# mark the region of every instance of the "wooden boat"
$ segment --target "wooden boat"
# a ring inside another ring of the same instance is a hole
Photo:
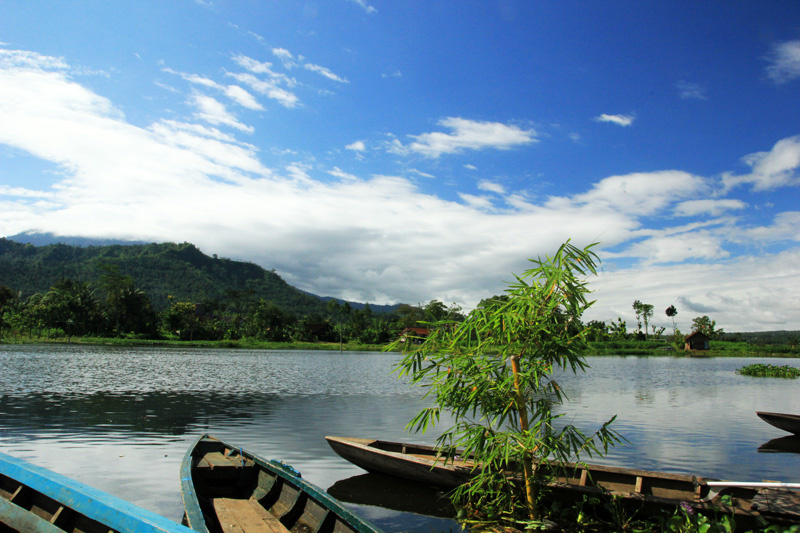
[[[305,532],[326,533],[382,533],[379,529],[354,514],[327,493],[303,479],[292,467],[277,461],[264,459],[208,435],[199,437],[185,455],[181,467],[181,488],[185,511],[184,523],[194,530],[203,533]]]
[[[192,533],[190,529],[168,519],[118,498],[41,467],[36,466],[22,460],[0,453],[0,532],[12,531],[28,533],[157,533]]]
[[[735,513],[738,524],[757,524],[759,515],[771,523],[800,523],[800,493],[787,488],[800,488],[800,484],[728,482],[688,475],[608,466],[571,463],[549,464],[538,467],[548,469],[552,480],[548,485],[554,496],[560,500],[579,499],[584,495],[606,494],[620,497],[634,508],[645,513],[654,513],[664,509],[671,511],[683,501],[699,512],[712,512],[717,509]],[[475,463],[468,458],[457,455],[455,459],[446,459],[444,454],[434,447],[370,439],[334,437],[329,436],[325,438],[337,455],[370,472],[377,472],[422,482],[448,489],[467,483],[475,474]],[[732,496],[730,507],[721,503],[724,495]]]
[[[796,435],[800,435],[800,415],[785,414],[781,413],[761,412],[756,412],[757,416],[769,424],[775,427],[794,434]]]

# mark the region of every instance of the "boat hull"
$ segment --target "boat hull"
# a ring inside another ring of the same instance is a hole
[[[800,416],[796,415],[782,413],[760,412],[756,412],[757,416],[769,424],[777,428],[796,435],[800,435]]]
[[[713,512],[718,509],[728,513],[735,513],[737,522],[743,526],[757,525],[760,517],[776,523],[800,523],[800,497],[797,492],[790,490],[764,489],[736,486],[711,487],[707,484],[717,480],[687,475],[608,466],[569,463],[547,463],[537,468],[550,470],[548,487],[559,500],[580,500],[582,496],[604,494],[616,496],[632,508],[647,513],[654,513],[663,510],[672,511],[683,502],[699,512]],[[370,472],[384,473],[449,489],[469,481],[475,474],[474,463],[461,460],[456,464],[444,461],[442,454],[432,447],[368,439],[328,436],[326,440],[334,451],[343,458]],[[722,504],[722,496],[731,496],[731,506]]]
[[[203,533],[309,531],[320,533],[382,533],[379,529],[351,512],[324,491],[303,479],[293,468],[277,461],[267,460],[208,435],[203,435],[196,440],[184,457],[181,467],[181,488],[185,511],[184,523],[194,530]]]
[[[102,533],[119,532],[142,533],[192,533],[189,529],[157,514],[47,469],[33,465],[22,460],[0,453],[0,530],[32,533],[61,533],[65,532]]]

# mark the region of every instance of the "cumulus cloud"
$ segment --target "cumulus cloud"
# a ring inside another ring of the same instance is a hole
[[[800,77],[800,40],[793,40],[775,44],[768,58],[769,64],[766,68],[767,75],[774,83],[781,84],[791,81]]]
[[[451,133],[434,132],[408,136],[415,140],[407,145],[402,145],[396,138],[390,146],[391,151],[402,154],[415,153],[432,158],[437,158],[444,154],[457,153],[466,150],[475,150],[492,149],[507,150],[518,146],[530,144],[536,142],[536,132],[530,128],[526,130],[514,125],[509,125],[496,122],[490,122],[478,121],[455,117],[449,117],[438,121],[439,125],[451,130]]]
[[[703,178],[681,171],[658,171],[660,172],[638,173],[604,178],[593,186],[588,192],[575,195],[574,201],[582,204],[607,207],[617,212],[635,215],[655,214],[672,204],[675,200],[693,196],[707,189],[707,183]]]
[[[636,118],[632,115],[620,115],[602,114],[594,118],[598,122],[603,122],[616,124],[624,127],[631,126]]]
[[[357,152],[362,152],[366,151],[366,146],[364,142],[362,141],[356,141],[344,147],[348,150],[354,151]]]
[[[754,153],[746,156],[741,160],[752,168],[752,173],[744,175],[735,175],[728,173],[723,176],[723,184],[729,189],[742,184],[751,184],[754,191],[765,191],[787,186],[795,186],[800,184],[800,175],[797,170],[800,165],[800,135],[779,140],[770,150]]]

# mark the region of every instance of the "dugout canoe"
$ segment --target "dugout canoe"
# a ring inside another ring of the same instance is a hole
[[[121,499],[57,473],[0,452],[0,532],[12,531],[30,533],[191,533],[190,529],[157,514],[134,505]]]
[[[682,474],[649,471],[611,466],[566,463],[545,465],[552,473],[552,481],[547,485],[560,500],[581,499],[583,495],[607,494],[621,498],[633,508],[650,514],[663,510],[672,511],[683,502],[699,512],[734,512],[738,524],[757,524],[760,516],[772,523],[791,524],[800,523],[800,493],[793,489],[800,488],[800,484],[793,483],[733,482]],[[326,440],[334,451],[343,458],[369,472],[383,473],[448,489],[452,489],[469,481],[475,474],[475,462],[457,453],[451,459],[434,447],[422,445],[361,438],[327,436]],[[731,506],[723,505],[722,497],[731,496]]]
[[[756,412],[757,416],[769,424],[777,428],[796,435],[800,435],[800,415],[787,414],[783,413],[761,412]]]
[[[318,533],[382,533],[380,529],[353,513],[324,491],[305,480],[290,466],[278,461],[265,459],[209,435],[202,435],[197,439],[184,456],[181,466],[181,490],[185,510],[184,524],[201,533],[282,533],[306,531]]]

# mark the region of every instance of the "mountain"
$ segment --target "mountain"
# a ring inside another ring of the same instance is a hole
[[[84,240],[81,246],[60,243],[40,246],[0,237],[0,284],[10,287],[24,299],[35,293],[44,293],[61,278],[93,283],[108,272],[108,267],[116,268],[120,274],[131,276],[136,286],[146,292],[157,310],[166,309],[171,300],[198,303],[207,302],[238,306],[263,299],[274,303],[286,311],[299,315],[317,313],[327,315],[327,300],[288,285],[278,274],[251,263],[207,256],[191,243],[114,244],[92,245],[92,240]],[[396,306],[371,306],[375,312],[389,311]],[[364,304],[350,303],[353,308],[363,307]]]
[[[24,244],[31,244],[35,246],[44,246],[52,244],[64,244],[83,247],[90,246],[104,246],[117,244],[122,245],[147,244],[142,241],[131,241],[115,239],[101,239],[72,236],[58,236],[52,233],[40,233],[29,231],[6,237],[9,240]]]

